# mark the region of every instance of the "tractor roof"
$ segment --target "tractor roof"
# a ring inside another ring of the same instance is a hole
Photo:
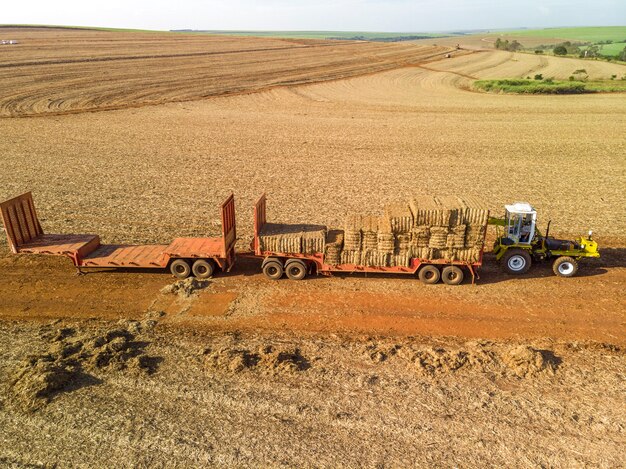
[[[511,205],[505,205],[505,209],[511,213],[536,213],[536,212],[532,206],[528,203],[524,202],[517,202]]]

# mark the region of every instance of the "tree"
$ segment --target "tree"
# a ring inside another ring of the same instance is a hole
[[[561,45],[557,46],[553,49],[553,51],[554,55],[565,55],[567,54],[567,50],[565,46]]]
[[[626,61],[626,47],[624,47],[624,49],[620,52],[618,56],[618,60],[622,61]]]
[[[509,45],[508,50],[514,52],[519,50],[523,47],[522,46],[517,40],[513,40]]]

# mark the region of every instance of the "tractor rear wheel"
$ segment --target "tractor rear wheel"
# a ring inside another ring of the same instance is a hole
[[[285,264],[285,272],[288,278],[292,280],[301,280],[305,278],[307,274],[307,267],[304,261],[298,260],[293,260]]]
[[[195,277],[199,279],[206,279],[212,276],[214,271],[213,261],[209,260],[200,259],[195,261],[192,267],[192,271]]]
[[[464,278],[464,274],[462,269],[457,266],[448,266],[443,269],[441,277],[444,283],[448,285],[458,285],[462,283]]]
[[[418,278],[425,284],[436,284],[440,280],[441,274],[439,270],[436,266],[432,265],[424,265],[420,270],[418,274]]]
[[[271,260],[264,263],[262,269],[263,273],[269,278],[273,280],[279,280],[283,275],[284,271],[283,266],[281,262],[277,260]]]
[[[532,262],[531,256],[526,250],[514,248],[507,250],[502,259],[504,268],[507,273],[514,275],[518,275],[526,273],[530,269]]]
[[[578,265],[575,259],[565,256],[563,256],[556,259],[553,264],[553,271],[557,276],[564,277],[571,277],[575,275],[578,269]]]
[[[170,265],[170,271],[176,278],[180,279],[184,279],[188,277],[191,273],[191,268],[188,262],[182,259],[175,259]]]

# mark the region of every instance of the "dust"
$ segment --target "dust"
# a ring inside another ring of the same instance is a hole
[[[206,370],[210,372],[215,370],[239,373],[248,370],[264,373],[274,374],[279,373],[294,373],[308,370],[311,366],[309,361],[298,348],[290,346],[283,346],[265,345],[260,347],[255,351],[230,347],[226,347],[215,350],[208,348],[204,350]]]
[[[99,333],[89,333],[77,334],[75,329],[66,327],[50,331],[44,330],[40,337],[48,343],[48,349],[37,355],[32,355],[16,365],[10,385],[12,402],[26,411],[35,411],[44,407],[59,393],[98,383],[102,381],[91,373],[99,374],[114,371],[140,372],[151,373],[155,370],[158,359],[147,355],[145,349],[149,342],[138,340],[140,334],[151,332],[157,323],[152,318],[143,321],[127,320],[120,321],[117,326]]]
[[[200,280],[193,277],[188,278],[183,280],[179,280],[171,284],[166,286],[159,291],[163,294],[173,294],[184,299],[188,299],[197,296],[199,291],[206,288],[210,285],[210,281],[206,280]]]
[[[416,346],[410,343],[388,345],[383,342],[371,341],[361,348],[361,353],[374,363],[382,363],[394,357],[407,363],[416,370],[419,374],[431,376],[454,373],[463,370],[467,370],[496,373],[503,376],[510,376],[520,378],[527,378],[554,375],[561,361],[551,350],[539,350],[526,345],[511,344],[503,345],[496,345],[488,341],[468,342],[459,346],[449,345],[445,347],[436,345],[422,346]]]

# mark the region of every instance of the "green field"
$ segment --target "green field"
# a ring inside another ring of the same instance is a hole
[[[602,92],[626,92],[626,80],[570,81],[540,80],[518,79],[497,79],[493,80],[477,80],[473,85],[475,89],[491,92],[502,93],[525,94],[580,94]]]
[[[555,38],[596,43],[602,41],[611,40],[617,42],[626,41],[626,26],[608,26],[606,27],[582,27],[560,28],[551,28],[527,30],[517,30],[507,32],[513,36],[523,36],[536,37]]]

